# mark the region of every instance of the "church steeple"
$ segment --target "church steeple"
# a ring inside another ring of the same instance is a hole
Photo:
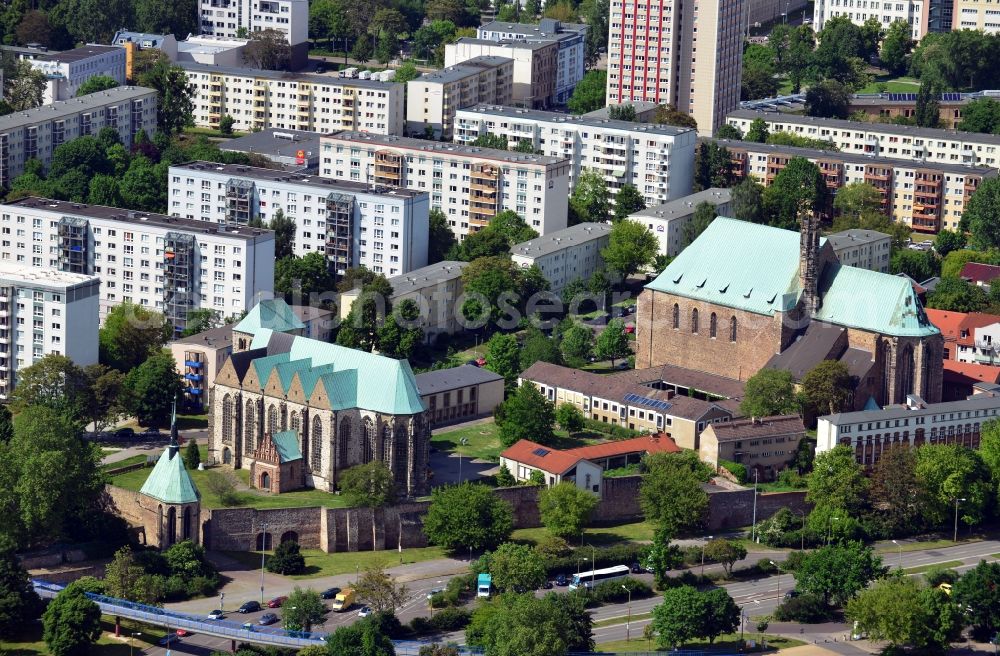
[[[814,315],[819,308],[819,297],[818,288],[820,272],[819,267],[819,248],[820,232],[819,217],[812,207],[811,201],[803,201],[799,208],[800,234],[800,253],[799,280],[802,291],[802,297],[803,310],[810,316]]]
[[[180,450],[178,438],[178,433],[176,421],[176,399],[175,397],[172,407],[172,413],[170,433],[170,440],[168,447],[169,458],[173,458]]]

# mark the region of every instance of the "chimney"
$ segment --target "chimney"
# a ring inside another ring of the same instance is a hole
[[[819,218],[809,205],[809,201],[803,201],[799,210],[800,232],[800,259],[799,280],[802,291],[803,310],[811,317],[819,308],[818,282],[820,273],[819,268],[819,239],[820,235]]]

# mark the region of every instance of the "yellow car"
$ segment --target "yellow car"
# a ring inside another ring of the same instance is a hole
[[[952,584],[948,583],[940,583],[938,588],[950,596],[952,593]]]

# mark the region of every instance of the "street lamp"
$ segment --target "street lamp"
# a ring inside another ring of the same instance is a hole
[[[591,560],[592,566],[592,583],[591,588],[593,588],[596,582],[596,548],[593,544],[591,545],[592,551],[592,556]]]
[[[267,543],[267,527],[266,522],[262,522],[261,529],[261,566],[260,589],[261,599],[260,603],[264,605],[264,582],[265,560],[265,555]]]
[[[714,538],[710,534],[703,543],[702,551],[701,564],[701,576],[704,576],[705,554],[705,551],[708,541],[710,541]]]
[[[755,468],[754,471],[754,489],[753,508],[751,534],[751,541],[756,543],[756,515],[757,501],[758,479],[759,470]]]
[[[799,510],[798,513],[800,514],[802,521],[802,528],[800,534],[800,550],[804,551],[804,539],[806,523],[806,514],[804,510]]]
[[[898,566],[900,570],[902,570],[901,549],[901,543],[899,542],[895,539],[893,539],[892,542],[893,544],[897,545],[898,549]]]
[[[621,585],[621,588],[625,590],[628,594],[627,620],[626,627],[626,643],[630,642],[630,629],[631,607],[631,589],[625,586],[626,585]]]
[[[578,565],[577,578],[578,580],[581,573],[581,566],[582,562],[587,561],[590,559],[586,557],[582,557],[578,559]]]
[[[954,518],[954,527],[953,542],[957,542],[958,520],[958,510],[960,502],[964,502],[967,500],[964,498],[957,498],[957,496],[954,500],[955,505]]]
[[[780,586],[780,581],[781,573],[779,568],[778,575],[776,578],[777,582],[777,597],[779,601],[781,599]],[[777,568],[779,567],[773,560],[769,560],[769,563]]]
[[[130,636],[129,644],[130,646],[130,656],[132,656],[133,652],[133,648],[134,638],[136,636],[141,636],[142,634],[141,632],[137,632],[133,631]]]

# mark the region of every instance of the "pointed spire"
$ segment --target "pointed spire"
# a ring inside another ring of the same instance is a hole
[[[173,458],[179,451],[178,431],[176,421],[176,395],[172,405],[172,411],[170,435],[170,441],[168,447],[170,458]]]

